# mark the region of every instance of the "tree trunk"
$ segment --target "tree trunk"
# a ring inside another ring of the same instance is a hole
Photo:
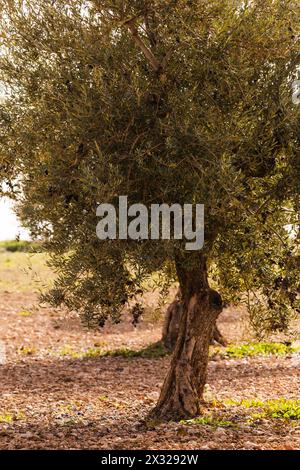
[[[162,335],[162,341],[165,347],[171,351],[174,349],[178,335],[179,329],[180,320],[183,310],[183,304],[181,299],[180,288],[175,299],[169,306],[166,312],[163,328]],[[210,343],[213,344],[217,343],[223,346],[227,346],[227,342],[216,324],[215,323],[213,330],[212,337]]]
[[[222,310],[222,300],[220,295],[215,291],[209,288],[207,276],[206,260],[204,256],[198,253],[195,257],[197,262],[192,268],[188,266],[185,259],[177,260],[176,265],[182,296],[182,312],[180,320],[178,337],[173,354],[169,371],[163,385],[158,403],[153,412],[153,416],[158,419],[177,419],[190,418],[198,415],[203,401],[203,392],[206,381],[209,347],[216,319]]]
[[[227,341],[222,334],[219,329],[217,323],[216,323],[213,330],[213,336],[212,334],[211,344],[213,344],[217,343],[225,347],[228,345]]]
[[[166,312],[163,326],[162,337],[162,341],[165,347],[171,351],[174,349],[177,340],[179,329],[180,320],[182,315],[183,308],[183,304],[180,298],[180,292],[178,292],[175,299],[169,306]]]

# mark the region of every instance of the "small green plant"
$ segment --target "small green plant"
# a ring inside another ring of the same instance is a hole
[[[106,352],[100,348],[89,348],[88,350],[84,351],[76,351],[72,346],[68,345],[64,345],[58,352],[58,355],[62,357],[71,357],[75,359],[91,358],[96,357],[102,357],[106,355]]]
[[[247,399],[237,400],[231,399],[227,399],[223,402],[225,406],[241,406],[247,408],[252,408],[263,407],[265,403],[264,401],[257,399]]]
[[[300,400],[284,399],[283,398],[276,400],[269,400],[264,403],[262,409],[261,417],[264,418],[287,419],[288,420],[300,420]]]
[[[5,414],[0,414],[0,423],[4,423],[8,424],[12,422],[14,418],[14,416],[12,414],[8,413],[3,413]]]
[[[157,358],[162,357],[169,354],[169,350],[167,350],[161,342],[157,342],[146,347],[140,350],[135,350],[123,347],[113,350],[107,350],[97,347],[90,348],[85,351],[80,352],[76,352],[71,346],[67,345],[60,349],[59,354],[61,356],[70,356],[70,357],[83,359],[84,358],[107,357],[118,357],[131,358],[135,357],[150,358]]]
[[[255,421],[255,420],[265,418],[283,419],[290,420],[300,420],[300,400],[288,399],[282,398],[263,401],[258,399],[246,399],[238,401],[230,400],[226,400],[225,404],[230,405],[240,406],[244,407],[248,409],[254,408],[260,411],[252,414],[251,419]]]
[[[125,357],[132,357],[153,358],[157,358],[166,356],[170,353],[168,349],[164,347],[163,343],[159,341],[144,348],[140,350],[135,350],[124,348],[117,349],[112,351],[105,351],[102,355],[116,357],[120,356]]]
[[[0,242],[0,251],[17,252],[40,252],[41,250],[41,242],[39,242],[11,240],[12,241],[4,241]]]
[[[25,317],[30,317],[32,314],[32,312],[25,310],[18,312],[18,316]]]
[[[8,412],[4,411],[6,412],[0,412],[0,425],[1,423],[6,424],[10,424],[14,421],[24,420],[25,418],[25,414],[21,411],[13,412],[15,413]]]
[[[109,400],[108,396],[99,396],[98,399],[99,401],[104,402],[108,402]]]
[[[250,343],[243,345],[231,345],[223,349],[220,348],[212,352],[212,355],[219,355],[222,357],[236,358],[240,358],[258,356],[264,356],[275,355],[282,356],[287,355],[293,353],[300,352],[300,347],[295,347],[291,345],[283,343]]]
[[[72,346],[66,345],[59,350],[58,355],[64,357],[80,358],[82,357],[81,353],[75,351]]]
[[[86,351],[81,353],[80,357],[85,358],[101,357],[105,356],[105,352],[102,348],[98,347],[93,347],[95,348],[90,348]]]
[[[211,415],[204,416],[200,416],[193,419],[180,421],[180,424],[187,425],[207,425],[215,427],[233,427],[237,425],[231,421],[224,420],[210,414]]]
[[[32,355],[36,353],[37,351],[38,350],[34,347],[26,346],[22,345],[18,350],[18,353],[22,355]]]
[[[64,427],[72,426],[80,424],[84,422],[84,409],[81,402],[76,401],[76,402],[67,403],[65,402],[59,403],[57,407],[54,411],[54,418],[56,422],[59,426]]]

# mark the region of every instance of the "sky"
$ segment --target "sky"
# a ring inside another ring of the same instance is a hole
[[[23,240],[29,239],[29,235],[27,231],[23,228],[21,226],[16,216],[13,211],[13,206],[11,201],[4,197],[0,198],[0,241],[7,240],[14,240],[19,233],[20,239]]]

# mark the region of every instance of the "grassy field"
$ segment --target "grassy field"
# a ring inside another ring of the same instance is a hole
[[[12,292],[16,293],[37,292],[43,289],[50,284],[53,278],[53,274],[46,264],[47,256],[43,253],[26,253],[19,251],[13,252],[2,250],[0,253],[0,292]]]

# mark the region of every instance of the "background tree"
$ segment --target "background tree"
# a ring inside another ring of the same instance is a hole
[[[299,312],[299,175],[299,109],[292,101],[292,87],[299,65],[299,11],[295,0],[255,0],[248,2],[225,0],[123,1],[3,0],[2,4],[0,78],[6,90],[6,98],[0,109],[1,129],[0,141],[1,175],[10,196],[18,200],[18,212],[34,236],[44,236],[57,277],[54,287],[45,298],[56,306],[63,304],[80,312],[89,325],[103,325],[108,316],[118,323],[123,306],[130,301],[136,318],[140,313],[139,297],[146,282],[156,271],[162,291],[177,278],[181,287],[183,307],[178,337],[170,368],[154,413],[159,419],[193,416],[200,413],[208,359],[208,349],[213,327],[222,307],[221,295],[208,284],[222,293],[223,300],[246,301],[252,323],[261,331],[287,329],[291,318]],[[180,241],[138,241],[129,240],[99,241],[96,236],[96,206],[101,202],[117,204],[119,195],[128,195],[128,204],[139,203],[205,203],[205,245],[201,252],[187,252]],[[290,237],[285,227],[294,225],[294,237]]]

